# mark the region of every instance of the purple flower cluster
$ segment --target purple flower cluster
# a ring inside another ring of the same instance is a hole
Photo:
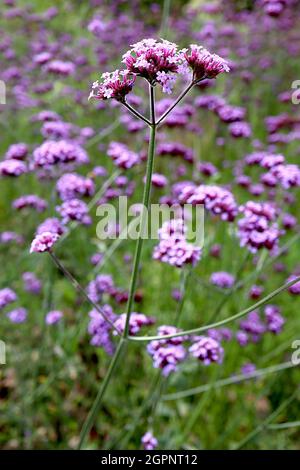
[[[132,312],[130,316],[129,325],[129,333],[130,335],[134,335],[138,333],[143,326],[148,326],[152,325],[155,321],[155,319],[151,317],[147,317],[146,315],[140,313]],[[125,329],[126,318],[126,314],[124,313],[120,315],[119,315],[115,321],[114,324],[119,332],[123,333]],[[115,330],[113,333],[115,336],[117,333]]]
[[[109,275],[104,274],[100,274],[96,276],[96,278],[89,283],[87,289],[88,296],[92,299],[93,302],[100,302],[104,293],[111,295],[114,291],[115,287],[114,288],[114,283],[112,277]]]
[[[6,307],[9,304],[17,300],[17,296],[15,292],[12,289],[8,288],[4,288],[0,290],[0,309],[2,309]]]
[[[82,201],[78,199],[74,198],[69,200],[64,201],[61,205],[56,207],[57,212],[61,215],[63,224],[67,224],[68,222],[75,221],[84,225],[88,225],[91,224],[91,217],[88,215],[89,211],[88,206]]]
[[[246,246],[250,251],[254,253],[263,248],[270,250],[277,246],[281,232],[278,227],[277,223],[275,223],[277,216],[277,209],[270,203],[256,203],[252,201],[248,201],[245,205],[241,207],[241,211],[244,217],[238,222],[238,236],[240,239],[241,246]]]
[[[60,222],[58,218],[48,218],[37,227],[36,234],[39,235],[43,234],[45,232],[50,232],[56,234],[60,236],[61,235],[65,232],[65,229],[61,222]]]
[[[92,90],[90,94],[89,98],[95,98],[99,100],[105,100],[111,98],[121,102],[125,101],[125,97],[132,89],[135,81],[135,77],[126,70],[125,71],[115,70],[114,72],[108,73],[104,73],[101,77],[102,80],[99,84],[99,81],[95,81],[92,86]]]
[[[68,141],[64,140],[55,141],[49,140],[51,141],[46,141],[40,146],[35,149],[33,153],[33,162],[34,168],[41,168],[48,169],[52,167],[53,165],[73,163],[79,165],[83,164],[88,163],[89,160],[87,155],[83,148],[78,145]]]
[[[59,234],[52,232],[44,232],[36,235],[31,244],[30,253],[36,252],[37,253],[41,253],[46,251],[50,251],[53,246],[59,238]]]
[[[51,311],[46,314],[45,321],[47,325],[52,325],[56,324],[62,319],[63,315],[62,311],[54,310],[52,311]]]
[[[204,78],[214,78],[221,73],[227,72],[231,71],[230,70],[228,63],[222,58],[216,54],[212,54],[206,49],[201,46],[195,45],[194,44],[190,46],[190,50],[185,53],[185,58],[188,64],[191,68],[193,72],[193,78],[196,82]]]
[[[116,166],[120,168],[127,169],[131,168],[139,163],[140,159],[139,155],[128,148],[125,144],[118,142],[111,142],[108,147],[107,154],[112,159]]]
[[[38,212],[41,212],[45,211],[48,205],[46,201],[38,196],[33,194],[34,195],[25,195],[15,200],[14,200],[12,205],[14,209],[21,210],[29,207],[34,209]]]
[[[26,321],[27,315],[27,311],[25,308],[19,307],[7,313],[7,316],[12,323],[16,323],[18,324],[23,323]]]
[[[10,145],[10,146],[5,154],[5,159],[8,160],[12,159],[19,160],[24,160],[26,157],[28,153],[28,146],[24,143],[16,143],[18,144],[14,144]]]
[[[30,272],[24,272],[22,276],[22,277],[24,284],[24,290],[32,294],[39,294],[42,288],[42,284],[40,280],[38,279],[34,273]]]
[[[88,327],[88,332],[91,337],[91,345],[98,347],[102,347],[107,353],[111,355],[114,351],[114,347],[113,343],[111,339],[111,326],[96,309],[92,309],[89,314],[90,320]],[[106,316],[111,322],[115,321],[116,316],[112,309],[109,305],[103,305],[102,309]]]
[[[162,369],[163,376],[168,376],[172,372],[176,371],[178,364],[184,360],[186,356],[186,350],[182,343],[187,339],[184,337],[175,337],[175,338],[156,340],[151,341],[147,346],[147,350],[153,360],[153,367]],[[179,332],[179,330],[172,326],[164,326],[159,327],[157,333],[159,336],[173,334]]]
[[[143,436],[141,440],[144,450],[153,450],[158,447],[158,442],[156,438],[153,436],[152,432],[148,431],[143,435]]]
[[[0,176],[7,176],[16,177],[20,176],[28,171],[27,169],[27,165],[22,161],[15,159],[8,159],[1,162],[0,163]]]
[[[221,272],[215,272],[211,275],[210,282],[214,285],[218,287],[227,289],[233,287],[235,280],[234,276],[227,272],[219,271]]]
[[[69,61],[56,60],[52,60],[45,65],[45,71],[56,75],[67,76],[73,75],[75,71],[75,64]]]
[[[182,188],[178,196],[179,201],[182,203],[186,203],[195,205],[198,204],[203,204],[208,211],[215,215],[219,215],[221,219],[230,222],[234,220],[238,212],[238,207],[231,191],[215,185],[204,185],[196,186],[192,183],[186,183]]]
[[[66,173],[59,178],[56,184],[56,190],[58,193],[60,198],[64,201],[78,197],[91,196],[95,193],[95,186],[93,180],[90,178],[86,178],[82,176],[75,173]]]
[[[245,319],[240,322],[240,328],[236,335],[236,338],[240,345],[243,346],[247,345],[250,341],[256,343],[261,340],[264,333],[270,332],[274,334],[279,334],[282,330],[285,321],[280,313],[280,309],[274,305],[266,305],[264,309],[264,315],[263,320],[258,311],[254,311],[249,314]]]
[[[160,241],[153,251],[153,258],[160,261],[180,268],[187,264],[192,264],[193,266],[200,260],[201,254],[201,249],[186,241],[185,235],[186,231],[186,228],[182,219],[173,219],[173,220],[164,222],[163,226],[158,232]]]
[[[214,362],[218,363],[222,363],[223,358],[224,354],[224,351],[219,342],[211,337],[199,336],[200,337],[195,337],[192,346],[190,346],[189,351],[192,355],[194,357],[201,361],[204,365],[208,365]]]

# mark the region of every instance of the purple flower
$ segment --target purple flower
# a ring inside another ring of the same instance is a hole
[[[24,289],[28,292],[34,294],[39,294],[41,290],[42,286],[42,284],[40,280],[36,277],[34,273],[30,272],[24,272],[22,276],[22,277],[24,284]]]
[[[258,299],[262,294],[264,290],[264,288],[262,286],[254,285],[250,287],[249,293],[249,297],[252,299]]]
[[[91,219],[88,214],[89,210],[87,205],[83,201],[74,198],[66,201],[61,205],[56,207],[57,212],[61,215],[63,224],[66,224],[71,221],[76,221],[85,225],[89,225],[91,223]]]
[[[231,222],[234,220],[238,212],[238,208],[232,193],[228,190],[218,186],[212,185],[200,185],[198,187],[191,183],[183,186],[179,194],[178,198],[181,203],[195,204],[203,204],[207,210],[215,215],[220,215],[221,219]]]
[[[33,153],[33,164],[35,168],[41,168],[48,169],[57,164],[65,164],[70,163],[83,164],[88,163],[89,159],[85,151],[78,145],[68,141],[63,140],[57,141],[48,140],[50,141],[45,141],[42,145],[36,148]]]
[[[8,159],[1,162],[0,163],[0,176],[8,176],[17,177],[27,172],[27,167],[25,163],[19,160],[15,159]]]
[[[227,72],[231,71],[230,70],[228,63],[222,58],[216,54],[212,54],[206,49],[201,46],[196,45],[192,44],[189,49],[185,54],[185,58],[188,64],[191,68],[193,72],[193,78],[196,82],[204,78],[214,78],[221,73]]]
[[[56,185],[56,189],[60,197],[63,201],[71,199],[78,197],[88,196],[92,196],[95,192],[95,188],[93,180],[89,178],[84,177],[75,173],[66,173],[57,181]]]
[[[93,83],[91,92],[89,98],[95,98],[99,100],[105,100],[111,98],[121,102],[125,102],[125,96],[130,93],[133,87],[135,81],[135,77],[126,70],[125,71],[115,70],[114,72],[108,73],[103,73],[101,77],[101,82],[97,81]]]
[[[154,368],[161,368],[164,376],[168,376],[172,372],[176,371],[178,364],[184,360],[186,356],[186,350],[182,344],[186,337],[177,337],[168,339],[156,340],[150,342],[147,347],[147,350],[153,360],[153,364]],[[160,336],[177,333],[179,330],[172,326],[162,326],[158,328],[158,335]]]
[[[158,442],[156,438],[153,436],[152,432],[149,431],[145,433],[141,440],[144,450],[153,450],[158,447]]]
[[[61,235],[64,233],[65,229],[59,220],[60,219],[54,218],[48,218],[37,227],[36,234],[41,234],[45,232],[50,232],[58,234],[56,235]]]
[[[36,252],[37,253],[41,253],[46,251],[50,251],[52,247],[56,242],[59,238],[59,235],[55,233],[51,232],[44,232],[40,234],[37,234],[33,241],[32,242],[30,250],[30,253]]]
[[[19,307],[7,313],[7,317],[9,318],[12,323],[22,323],[26,321],[27,315],[27,311],[25,308]]]
[[[285,320],[280,313],[280,309],[276,306],[274,305],[267,305],[264,310],[265,317],[268,331],[269,331],[275,334],[279,334],[282,330],[282,328],[285,322]]]
[[[12,289],[8,288],[4,288],[0,290],[0,309],[2,309],[8,305],[9,304],[17,300],[17,296],[15,292]]]
[[[5,244],[12,242],[16,242],[18,244],[22,244],[24,240],[23,237],[15,232],[10,231],[7,231],[0,233],[0,243]]]
[[[298,281],[288,288],[288,290],[291,294],[296,295],[300,295],[300,281]],[[287,282],[288,282],[292,281],[298,277],[296,274],[292,274],[287,280]]]
[[[25,159],[28,153],[28,146],[24,143],[18,143],[16,144],[12,144],[8,149],[5,155],[5,159],[8,160],[13,159],[17,160],[21,160]]]
[[[154,319],[145,315],[140,313],[132,312],[130,316],[129,327],[129,333],[130,335],[134,335],[138,333],[143,326],[147,326],[152,325],[155,321]],[[119,332],[123,333],[124,332],[126,320],[126,313],[124,313],[117,317],[117,318],[114,323],[114,324]],[[117,333],[115,330],[113,333],[115,336]]]
[[[186,228],[182,220],[178,219],[174,219],[171,221],[166,221],[158,232],[160,240],[158,244],[154,249],[153,254],[153,258],[160,261],[180,268],[187,264],[195,265],[200,260],[201,254],[201,249],[186,241],[185,236]]]
[[[252,132],[250,124],[244,121],[236,121],[238,122],[234,122],[229,125],[229,130],[232,136],[236,138],[250,138],[252,134]]]
[[[214,339],[210,337],[201,336],[195,338],[195,341],[189,349],[189,351],[193,356],[201,361],[204,365],[208,365],[214,362],[218,363],[222,363],[223,358],[224,354],[224,351],[219,342]]]
[[[125,144],[118,142],[110,142],[107,152],[108,156],[111,157],[116,166],[120,168],[127,169],[131,168],[139,163],[140,159],[138,154],[130,150]]]
[[[91,345],[98,347],[102,347],[109,355],[113,354],[114,348],[111,338],[111,333],[112,327],[95,308],[89,312],[90,320],[88,327],[88,332],[91,337]],[[107,318],[108,318],[113,322],[116,317],[112,309],[109,305],[103,305],[102,308]]]
[[[230,288],[234,285],[235,279],[232,275],[226,272],[216,272],[211,275],[210,282],[214,285],[221,288]]]
[[[101,274],[96,276],[96,278],[89,283],[87,288],[87,292],[92,301],[96,302],[100,302],[104,293],[108,294],[112,294],[114,291],[114,283],[112,277],[109,275],[103,274]]]
[[[47,202],[43,199],[37,196],[32,194],[33,195],[26,195],[14,200],[12,205],[14,209],[20,210],[24,209],[28,207],[32,208],[39,212],[43,212],[47,207]]]
[[[62,312],[57,310],[52,310],[54,311],[51,311],[46,314],[45,321],[47,325],[53,325],[59,322],[62,318],[63,317],[63,313]]]
[[[251,363],[246,363],[241,367],[241,371],[243,375],[248,375],[252,373],[256,370],[256,368],[255,364]]]
[[[45,65],[45,68],[46,72],[51,73],[58,75],[65,76],[73,75],[75,71],[75,64],[69,61],[56,60],[52,60]]]
[[[254,312],[249,313],[247,317],[246,318],[240,322],[240,329],[245,332],[252,341],[253,342],[257,342],[266,331],[266,327],[264,323],[262,321],[257,311],[252,311]]]

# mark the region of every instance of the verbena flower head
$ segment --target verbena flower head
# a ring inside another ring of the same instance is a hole
[[[55,310],[47,313],[45,319],[46,324],[51,325],[53,325],[57,323],[62,319],[63,315],[63,314],[61,311]]]
[[[157,447],[158,443],[157,439],[153,436],[152,432],[149,431],[145,433],[141,440],[144,450],[153,450]]]
[[[97,347],[101,347],[109,354],[113,354],[114,348],[111,338],[111,333],[112,327],[95,308],[89,312],[90,321],[88,327],[88,332],[91,337],[91,344]],[[107,318],[113,322],[115,320],[116,316],[110,306],[105,304],[101,307]]]
[[[143,39],[143,40],[133,45],[132,48],[123,55],[123,60],[129,72],[142,77],[149,81],[150,84],[154,85],[158,83],[162,85],[164,93],[170,93],[173,85],[176,78],[175,73],[183,73],[184,64],[184,51],[178,51],[178,46],[174,43],[164,40],[158,41],[154,39]]]
[[[221,73],[229,72],[230,70],[228,63],[222,58],[216,54],[212,54],[206,49],[201,46],[196,45],[192,44],[187,52],[185,52],[185,58],[188,64],[191,68],[193,72],[193,77],[194,81],[198,81],[204,78],[214,78]]]
[[[17,300],[17,296],[15,292],[12,289],[8,288],[4,288],[0,290],[0,309],[2,309],[8,305],[16,300]]]
[[[201,337],[196,338],[196,340],[193,344],[189,349],[189,352],[195,357],[201,361],[204,365],[208,365],[214,362],[221,363],[223,359],[224,351],[219,342],[214,339],[210,337],[201,336]]]
[[[25,308],[19,307],[7,313],[7,317],[9,318],[12,323],[22,323],[26,321],[27,315],[27,311]]]
[[[27,168],[26,164],[22,161],[15,159],[11,158],[13,159],[8,159],[1,162],[0,163],[0,176],[6,176],[17,177],[27,172]]]
[[[130,316],[129,327],[129,331],[130,335],[134,335],[138,333],[143,326],[148,326],[152,325],[155,321],[153,317],[148,317],[145,315],[140,313],[132,312]],[[114,324],[119,332],[123,333],[124,332],[126,320],[126,315],[125,313],[118,316],[118,317],[114,323]],[[117,333],[115,330],[113,333],[115,336]]]
[[[131,168],[139,163],[140,159],[138,154],[129,149],[125,144],[118,142],[110,142],[107,152],[108,156],[111,157],[116,166],[120,168],[127,169]]]
[[[22,276],[22,277],[24,284],[24,290],[32,294],[39,294],[41,290],[42,286],[42,284],[40,280],[36,277],[34,273],[30,272],[24,272]]]
[[[32,242],[30,250],[30,253],[37,252],[37,253],[41,253],[46,251],[50,251],[53,246],[59,238],[59,236],[57,233],[49,232],[43,232],[43,233],[36,235],[36,236]]]
[[[102,74],[100,83],[99,81],[94,82],[92,86],[92,90],[89,96],[89,99],[94,98],[101,100],[105,100],[111,98],[121,102],[125,101],[125,96],[132,90],[135,80],[135,76],[131,74],[126,70],[121,70],[121,71],[117,69],[113,72],[109,73],[107,72]]]
[[[33,164],[34,168],[38,168],[49,169],[54,165],[71,163],[78,164],[83,164],[88,163],[89,159],[84,149],[78,145],[69,141],[63,140],[56,141],[48,140],[50,141],[45,141],[42,145],[36,148],[33,153]]]

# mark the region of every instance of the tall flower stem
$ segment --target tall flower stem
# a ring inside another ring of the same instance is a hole
[[[107,372],[99,390],[95,400],[86,420],[82,428],[80,435],[80,440],[78,445],[78,449],[81,449],[85,441],[86,437],[89,433],[95,421],[101,405],[103,397],[112,377],[112,376],[122,352],[126,341],[122,337],[119,342],[116,350]]]
[[[148,156],[146,172],[146,180],[143,198],[143,209],[141,220],[139,237],[137,241],[130,284],[129,295],[126,312],[126,320],[123,337],[119,341],[117,348],[109,366],[109,368],[102,383],[93,405],[81,431],[78,449],[81,449],[96,419],[101,406],[104,395],[113,375],[115,369],[121,356],[128,339],[130,315],[133,304],[141,256],[142,250],[144,229],[147,219],[147,210],[149,206],[154,159],[156,130],[155,113],[155,100],[153,87],[149,84],[150,104],[150,136]]]
[[[220,321],[192,329],[183,331],[176,333],[168,335],[156,336],[129,336],[129,340],[138,342],[143,341],[151,341],[156,340],[167,339],[185,335],[191,335],[206,331],[212,328],[217,328],[224,325],[241,318],[249,313],[265,304],[273,298],[293,285],[300,281],[300,276],[297,276],[292,280],[281,286],[266,296],[256,303],[232,316]]]
[[[154,90],[153,86],[149,85],[150,105],[150,119],[151,123],[150,130],[150,136],[148,154],[146,174],[146,180],[144,188],[142,206],[143,204],[141,219],[139,236],[136,245],[131,279],[130,284],[129,295],[126,312],[126,319],[124,331],[124,337],[127,338],[129,334],[129,327],[130,317],[133,305],[141,256],[144,238],[144,233],[148,215],[148,211],[150,200],[151,186],[154,162],[155,145],[156,129],[157,125],[155,121],[155,103]]]

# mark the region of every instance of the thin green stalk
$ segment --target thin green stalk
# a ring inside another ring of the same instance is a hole
[[[125,101],[121,103],[133,114],[133,115],[141,120],[147,124],[150,125],[152,124],[149,120],[135,109]]]
[[[279,372],[280,371],[295,367],[296,365],[291,362],[286,362],[277,365],[268,367],[263,369],[257,370],[247,374],[241,374],[231,377],[224,378],[217,381],[213,383],[208,383],[200,386],[185,390],[170,394],[165,395],[161,398],[165,401],[181,399],[208,391],[212,389],[217,389],[221,388],[225,386],[240,383],[252,379],[264,377],[266,375]]]
[[[95,421],[101,405],[103,397],[110,381],[117,364],[122,351],[126,342],[122,337],[119,342],[116,350],[104,379],[99,390],[96,398],[93,405],[83,426],[80,435],[80,439],[78,447],[79,451],[81,449],[84,443],[86,438],[90,431]]]
[[[160,37],[165,38],[166,38],[168,31],[169,19],[171,3],[171,0],[164,0],[162,16],[162,19],[160,31]]]
[[[116,331],[119,336],[120,332],[116,327],[113,322],[109,319],[105,313],[102,308],[101,308],[91,299],[83,288],[73,276],[67,269],[60,261],[56,255],[51,251],[49,251],[49,254],[52,259],[57,266],[63,273],[65,276],[72,284],[75,288],[77,290],[83,295],[86,300],[90,303],[112,328]]]
[[[297,276],[296,278],[283,285],[269,294],[259,301],[251,306],[232,316],[226,319],[204,326],[168,335],[156,336],[135,336],[137,337],[129,336],[130,341],[139,341],[137,342],[148,341],[167,339],[172,338],[184,335],[191,335],[196,334],[200,332],[206,331],[212,328],[217,328],[224,325],[243,317],[254,310],[260,307],[293,285],[300,281],[300,276]]]
[[[299,427],[300,425],[300,421],[295,421],[293,422],[287,422],[276,424],[272,424],[268,425],[268,429],[272,430],[276,430],[289,429],[295,427]]]
[[[124,337],[127,338],[129,334],[129,327],[130,317],[134,301],[134,297],[135,293],[140,262],[144,238],[144,232],[147,219],[150,200],[151,187],[154,161],[156,132],[155,111],[155,105],[154,88],[149,84],[150,104],[150,118],[151,122],[150,131],[150,137],[146,173],[146,180],[145,184],[142,204],[143,208],[141,219],[140,230],[138,239],[136,245],[129,291],[129,295],[126,312],[126,319],[124,331]]]

